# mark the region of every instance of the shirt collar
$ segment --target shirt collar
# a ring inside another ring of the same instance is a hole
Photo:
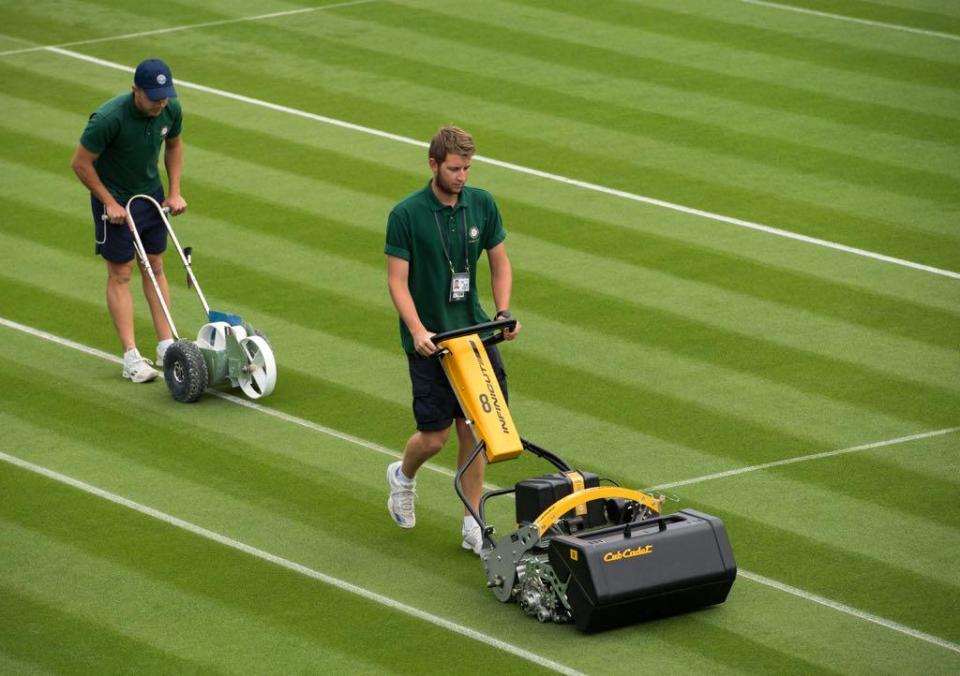
[[[129,95],[128,104],[130,109],[133,116],[137,118],[147,118],[148,116],[141,111],[139,109],[136,105],[134,98],[135,95],[132,91]]]
[[[448,208],[448,205],[441,203],[432,189],[432,179],[429,179],[425,189],[431,209],[436,212]],[[455,211],[460,208],[466,208],[469,206],[462,191],[461,194],[455,207],[449,207]]]

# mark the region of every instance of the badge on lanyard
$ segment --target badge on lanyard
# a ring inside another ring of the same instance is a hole
[[[464,301],[470,290],[470,276],[469,272],[452,273],[449,302]]]
[[[467,229],[465,212],[461,210],[462,216],[464,257],[466,272],[456,272],[448,248],[447,242],[440,219],[439,212],[434,212],[443,248],[451,274],[449,302],[462,302],[468,298],[470,290],[470,266],[467,242]]]

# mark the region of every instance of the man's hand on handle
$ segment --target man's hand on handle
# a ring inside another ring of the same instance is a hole
[[[187,203],[181,195],[177,194],[172,194],[163,201],[162,206],[170,209],[169,213],[173,216],[181,215],[187,208]]]
[[[517,320],[512,330],[506,327],[504,327],[502,331],[504,339],[508,341],[514,340],[517,336],[521,329],[521,323]],[[512,318],[508,310],[501,310],[495,314],[494,320],[506,319],[510,319]]]
[[[517,321],[513,330],[509,330],[505,327],[503,330],[503,335],[505,340],[510,341],[515,339],[520,331],[521,327],[521,322]]]
[[[435,353],[437,349],[431,339],[435,334],[425,329],[424,330],[413,334],[412,335],[414,346],[417,353],[424,357],[428,357]]]
[[[124,207],[114,200],[104,204],[105,211],[107,219],[106,220],[113,224],[121,224],[125,222],[126,216],[126,211]]]

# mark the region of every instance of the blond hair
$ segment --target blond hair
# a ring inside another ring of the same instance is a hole
[[[453,154],[468,157],[473,155],[475,151],[474,141],[471,135],[461,128],[453,126],[447,126],[440,129],[430,142],[428,157],[435,160],[439,164],[443,163],[448,154]]]

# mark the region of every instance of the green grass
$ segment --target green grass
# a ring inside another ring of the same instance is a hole
[[[721,607],[588,637],[567,626],[543,626],[491,597],[479,562],[459,548],[459,506],[447,475],[428,470],[419,475],[418,528],[400,532],[384,513],[386,449],[399,450],[412,429],[407,376],[385,280],[382,245],[388,209],[428,180],[425,149],[191,89],[191,82],[424,141],[450,121],[473,131],[482,156],[955,272],[960,270],[958,41],[735,2],[699,0],[589,3],[496,0],[488,3],[374,2],[122,40],[110,36],[293,9],[289,3],[215,1],[131,8],[113,0],[4,2],[0,15],[0,189],[0,317],[115,355],[118,345],[103,302],[103,264],[91,255],[89,201],[68,166],[88,113],[130,84],[125,72],[31,47],[107,37],[68,49],[126,66],[159,55],[171,64],[185,112],[187,215],[174,222],[212,307],[239,313],[269,334],[280,366],[277,391],[262,404],[315,426],[302,426],[209,395],[193,407],[174,403],[161,383],[137,388],[121,380],[115,363],[0,325],[0,450],[584,672],[625,673],[641,668],[686,673],[944,673],[958,670],[959,432],[677,487],[670,509],[693,506],[724,518],[740,568],[853,608],[849,614],[741,577]],[[515,277],[513,309],[525,326],[520,340],[504,347],[514,416],[524,436],[591,470],[637,488],[960,425],[960,280],[500,168],[477,158],[470,181],[493,192],[503,212]],[[501,650],[0,461],[0,672],[89,672],[520,672],[539,667]],[[793,0],[799,8],[959,35],[960,11],[947,2]],[[198,304],[168,257],[177,324],[189,336],[202,321]],[[489,468],[488,480],[501,486],[546,469],[529,457]],[[142,351],[152,353],[152,326],[138,290],[136,326]],[[940,638],[946,648],[865,620],[864,613]],[[490,506],[501,531],[510,527],[510,503]],[[435,469],[453,469],[450,449],[436,458]],[[326,434],[317,425],[356,437],[368,446]],[[490,308],[487,270],[480,286]]]

